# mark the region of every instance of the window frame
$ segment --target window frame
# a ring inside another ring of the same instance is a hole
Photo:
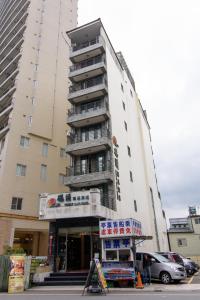
[[[127,123],[128,122],[124,121],[124,126],[126,131],[128,131],[128,128]]]
[[[43,143],[42,146],[42,155],[43,157],[47,157],[48,155],[49,148],[49,144],[47,143]]]
[[[178,247],[187,247],[187,239],[185,238],[177,238],[177,243]]]
[[[131,157],[131,149],[129,145],[127,145],[127,148],[128,156]]]
[[[9,209],[14,210],[22,210],[22,204],[23,198],[19,197],[12,197],[11,206],[11,208]]]
[[[132,171],[129,171],[130,181],[133,182],[133,175]]]
[[[47,181],[47,165],[45,164],[41,164],[40,169],[40,180],[45,181]],[[45,170],[45,172],[42,171]]]
[[[20,137],[20,147],[24,148],[28,148],[30,143],[30,138],[22,135]]]
[[[16,168],[16,176],[21,176],[25,177],[26,175],[27,170],[27,166],[22,164],[17,163]]]

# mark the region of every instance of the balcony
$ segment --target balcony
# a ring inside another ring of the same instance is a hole
[[[20,1],[18,1],[17,5],[18,6],[14,8],[8,16],[3,19],[2,19],[1,23],[1,27],[2,33],[6,28],[13,20],[16,16],[20,16],[19,17],[25,12],[26,12],[28,7],[30,3],[30,1],[22,0]]]
[[[71,143],[66,146],[66,152],[72,155],[84,155],[96,153],[102,151],[104,151],[111,147],[111,142],[110,133],[108,130],[104,130],[101,132],[99,132],[99,134],[95,136],[94,131],[92,135],[89,131],[87,136],[85,136],[85,134],[83,139],[82,136],[74,136],[70,137],[70,142]]]
[[[76,167],[67,168],[67,173],[65,179],[65,185],[68,186],[74,187],[95,186],[99,184],[107,183],[114,180],[114,176],[112,170],[112,165],[111,161],[107,161],[105,166],[94,166],[92,170],[87,169],[89,168],[84,168],[84,171],[81,167],[81,165],[76,165]]]
[[[76,63],[87,59],[101,54],[105,52],[103,38],[102,40],[101,36],[97,36],[97,37],[91,40],[81,43],[75,45],[71,47],[70,54],[70,58],[73,63]]]
[[[110,115],[107,102],[101,101],[103,102],[99,102],[95,101],[90,103],[91,104],[90,106],[84,105],[87,106],[83,109],[73,108],[69,110],[68,111],[68,117],[67,122],[70,126],[77,127],[82,127],[91,125],[104,122],[110,118]]]
[[[28,15],[28,13],[27,13],[23,15],[19,21],[17,20],[13,20],[11,24],[8,24],[8,26],[5,30],[0,38],[2,41],[0,45],[1,48],[4,48],[9,42],[12,38],[20,29],[25,23],[26,19]],[[17,21],[17,25],[16,22],[16,21]]]
[[[11,31],[11,33],[13,29],[17,26],[18,26],[18,24],[21,20],[23,18],[21,14],[18,13],[17,15],[13,16],[12,21],[13,22],[9,22],[7,26],[3,29],[1,34],[0,35],[0,39],[3,40],[4,38],[8,33],[9,32]],[[1,24],[0,26],[2,27]],[[23,14],[24,16],[24,13]]]
[[[14,60],[16,57],[17,61],[20,59],[21,55],[20,52],[19,54],[21,46],[23,43],[23,39],[19,41],[13,48],[2,60],[0,58],[0,72],[4,70],[10,62]]]
[[[13,72],[15,72],[18,66],[18,63],[19,57],[17,57],[13,59],[6,67],[1,73],[0,71],[0,85],[11,75],[12,75]]]
[[[7,55],[15,46],[19,41],[19,40],[23,38],[23,34],[26,28],[26,27],[24,24],[23,26],[18,33],[15,34],[9,42],[3,49],[1,48],[2,50],[0,54],[0,59],[3,60]]]
[[[5,124],[5,121],[8,119],[9,115],[13,108],[13,104],[10,105],[0,113],[0,126],[1,128],[1,124]]]
[[[10,89],[14,86],[16,77],[19,72],[17,69],[16,71],[9,76],[0,86],[0,97],[4,97],[2,96],[7,93],[9,90]]]
[[[13,88],[9,89],[0,99],[0,112],[1,112],[10,105],[12,101],[12,97],[16,89],[14,86]]]
[[[77,84],[75,84],[69,88],[69,94],[68,99],[72,104],[76,104],[76,103],[88,101],[92,99],[104,96],[107,94],[107,81],[105,77],[103,76],[98,76],[82,82]]]
[[[9,126],[8,123],[4,123],[6,124],[0,125],[0,140],[4,137],[9,130]]]
[[[94,77],[101,75],[106,72],[106,63],[105,58],[101,55],[94,57],[86,60],[79,63],[77,63],[70,67],[70,69],[69,78],[70,78],[72,82],[77,82],[81,81]]]

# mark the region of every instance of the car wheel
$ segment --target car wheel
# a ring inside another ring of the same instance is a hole
[[[171,281],[171,277],[169,273],[167,272],[162,272],[160,276],[160,279],[163,284],[169,284]]]

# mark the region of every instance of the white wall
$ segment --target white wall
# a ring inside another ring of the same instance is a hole
[[[158,196],[155,178],[148,128],[141,113],[137,97],[129,80],[125,72],[120,67],[112,50],[104,32],[101,29],[101,34],[104,38],[106,42],[107,77],[108,81],[109,103],[112,126],[112,136],[116,137],[119,147],[118,146],[121,196],[121,201],[117,200],[117,210],[119,218],[134,218],[141,221],[144,234],[154,236],[153,240],[144,242],[140,250],[146,250],[153,251],[158,250],[155,235],[154,217],[149,186],[152,188],[154,195],[155,207],[159,233],[160,245],[164,248],[168,249],[165,223],[163,218],[161,204]],[[134,208],[134,200],[137,200],[137,213]],[[129,171],[132,171],[133,177],[133,182],[130,181],[130,176]],[[131,150],[131,157],[128,156],[127,145]],[[124,121],[127,123],[128,131],[125,130]],[[124,111],[122,100],[125,104],[126,109]],[[123,84],[124,92],[120,89]],[[133,96],[130,94],[131,89]]]

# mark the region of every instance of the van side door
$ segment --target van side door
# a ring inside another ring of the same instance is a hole
[[[149,258],[150,256],[151,262],[151,274],[152,278],[154,278],[159,279],[159,275],[161,270],[162,270],[162,263],[159,262],[156,258],[151,255],[148,254]]]

